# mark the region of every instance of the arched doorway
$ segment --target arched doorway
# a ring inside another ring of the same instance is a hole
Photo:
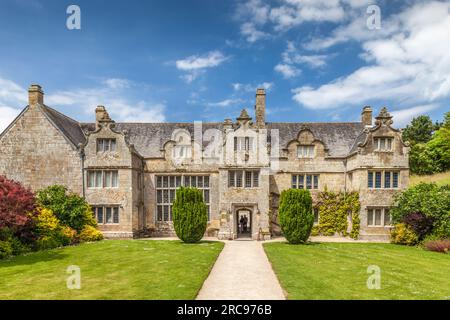
[[[238,209],[236,213],[237,238],[251,238],[252,234],[252,212],[248,209]]]

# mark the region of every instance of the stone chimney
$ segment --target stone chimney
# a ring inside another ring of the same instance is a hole
[[[255,116],[256,120],[256,126],[258,129],[265,128],[265,123],[266,125],[265,118],[266,100],[266,96],[265,89],[261,88],[258,88],[256,92]]]
[[[361,120],[364,125],[367,126],[372,126],[372,108],[369,106],[365,106],[363,109],[361,116]]]
[[[96,119],[96,127],[97,129],[103,125],[104,123],[108,123],[113,122],[110,117],[105,107],[100,105],[95,109]]]
[[[36,84],[32,84],[29,89],[28,92],[28,104],[31,105],[29,106],[38,104],[43,105],[44,103],[44,93],[42,90],[41,86]]]

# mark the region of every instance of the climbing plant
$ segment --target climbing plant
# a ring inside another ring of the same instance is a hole
[[[349,236],[354,239],[358,238],[359,234],[360,223],[359,210],[360,212],[359,192],[353,192],[348,193],[338,192],[332,192],[326,190],[318,194],[318,201],[316,206],[319,210],[319,224],[314,227],[313,232],[314,235],[318,235],[331,236],[337,234],[344,236]],[[351,214],[352,222],[352,228],[348,234],[348,215]]]

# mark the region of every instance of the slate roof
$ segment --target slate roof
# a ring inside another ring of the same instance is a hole
[[[86,138],[78,122],[63,114],[49,107],[45,106],[41,106],[41,108],[44,113],[69,140],[76,146],[86,141]]]
[[[289,142],[297,138],[299,132],[303,129],[309,129],[313,134],[315,138],[323,142],[329,150],[329,155],[333,157],[340,157],[348,155],[352,148],[355,141],[362,132],[365,126],[360,122],[335,123],[331,122],[325,123],[282,123],[279,122],[275,123],[267,123],[267,130],[275,129],[279,129],[280,144],[281,148],[285,148]]]
[[[340,157],[345,156],[350,152],[356,140],[360,135],[364,129],[364,125],[360,122],[346,123],[267,123],[267,128],[270,134],[270,129],[279,129],[279,135],[281,148],[285,148],[290,141],[296,139],[300,130],[307,129],[311,130],[315,137],[323,142],[329,150],[330,156]],[[184,129],[188,130],[193,138],[194,127],[194,123],[116,123],[115,129],[119,131],[127,130],[130,143],[134,145],[136,149],[144,158],[161,157],[161,150],[166,142],[172,138],[172,134],[175,129]],[[219,122],[213,123],[203,123],[202,128],[204,132],[208,129],[213,128],[223,130],[223,123]],[[90,131],[95,129],[95,124],[91,123],[82,123],[81,126],[85,131]]]

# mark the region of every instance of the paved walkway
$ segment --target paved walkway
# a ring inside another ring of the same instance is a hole
[[[236,241],[225,241],[225,246],[218,258],[209,276],[204,283],[197,297],[198,300],[279,300],[285,299],[282,289],[273,271],[260,242],[256,241],[234,240]]]

